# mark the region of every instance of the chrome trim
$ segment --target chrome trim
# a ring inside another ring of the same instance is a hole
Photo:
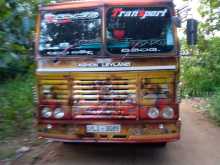
[[[38,67],[37,72],[108,72],[131,71],[146,71],[163,70],[176,70],[176,66],[174,65],[168,65],[166,66],[149,66],[131,67],[99,67],[101,68],[97,67],[81,68],[39,68]]]

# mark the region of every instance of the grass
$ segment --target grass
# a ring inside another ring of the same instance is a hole
[[[4,138],[18,135],[22,132],[30,128],[32,122],[33,116],[33,109],[34,109],[32,97],[32,86],[34,86],[34,79],[32,75],[30,74],[26,74],[28,75],[20,76],[12,80],[8,80],[8,81],[0,84],[0,139],[4,139]]]

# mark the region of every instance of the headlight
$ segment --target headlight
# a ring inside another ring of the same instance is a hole
[[[56,119],[60,119],[64,117],[64,111],[60,108],[56,108],[54,112],[54,116]]]
[[[169,107],[165,107],[163,110],[162,114],[163,118],[168,119],[172,119],[174,116],[174,112],[173,108]]]
[[[148,111],[148,116],[153,119],[157,118],[158,116],[159,118],[159,110],[155,107],[151,107]]]
[[[46,118],[50,118],[52,116],[52,112],[50,108],[46,107],[42,109],[41,113],[42,117]]]

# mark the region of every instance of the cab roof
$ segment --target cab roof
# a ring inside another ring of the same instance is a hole
[[[74,0],[76,1],[68,0],[59,0],[61,1],[57,1],[44,6],[44,5],[40,7],[40,10],[59,10],[71,8],[83,8],[101,6],[136,6],[151,5],[155,5],[172,4],[173,2],[173,0]]]

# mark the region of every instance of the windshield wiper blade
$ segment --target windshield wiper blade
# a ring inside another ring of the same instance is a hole
[[[127,54],[122,54],[121,58],[118,60],[122,61],[131,53],[129,52],[125,53]],[[137,47],[135,46],[137,46],[141,43],[140,42],[136,42],[134,46],[131,48],[129,49],[133,49]]]
[[[72,45],[70,45],[61,52],[62,53],[58,55],[61,56],[67,55],[66,54],[66,52],[70,49],[75,48],[80,45],[77,43],[76,45],[76,43]]]
[[[62,56],[66,55],[66,53],[69,49],[74,48],[80,44],[76,44],[76,43],[72,45],[70,45],[66,48],[60,53],[55,56],[54,63],[58,62],[60,60],[58,60],[60,56]]]

